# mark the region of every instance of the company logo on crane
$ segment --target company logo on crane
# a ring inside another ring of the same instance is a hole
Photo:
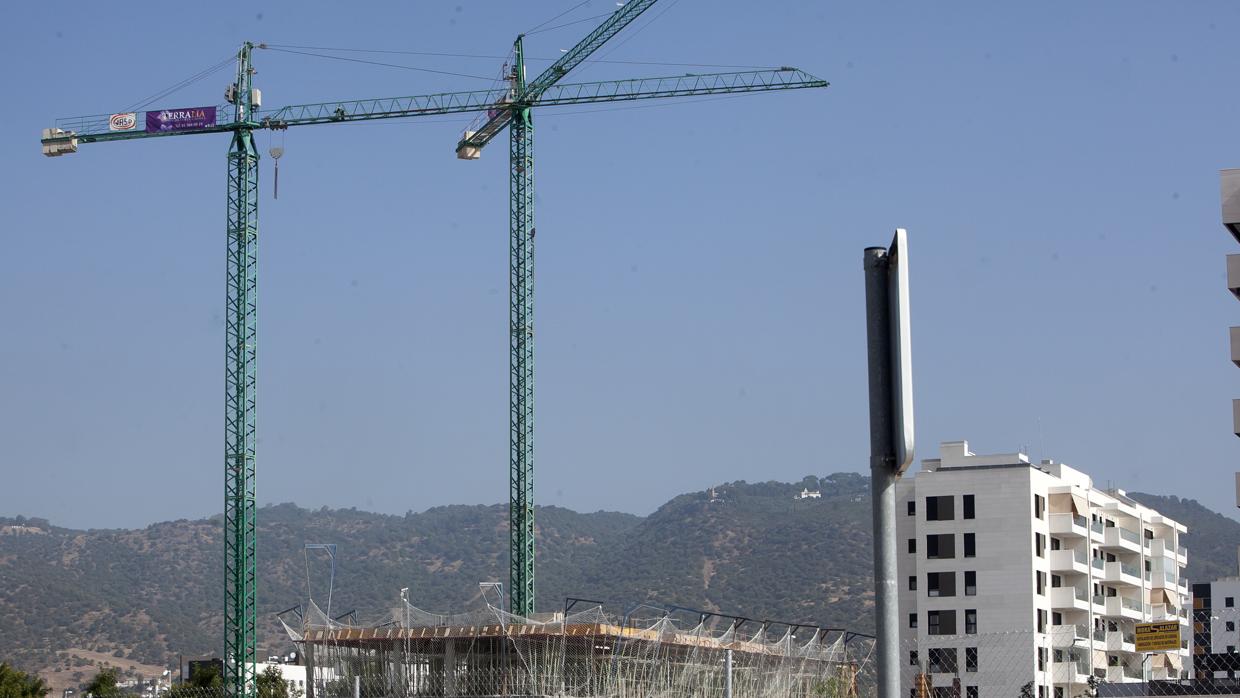
[[[136,112],[129,112],[127,113],[119,113],[111,115],[109,121],[109,131],[130,131],[135,129],[137,124]]]

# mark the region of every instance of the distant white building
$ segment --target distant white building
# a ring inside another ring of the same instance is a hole
[[[945,697],[959,686],[959,698],[1010,698],[1012,682],[1036,685],[1036,698],[1073,698],[1084,693],[1090,675],[1109,682],[1139,682],[1145,676],[1155,679],[1178,678],[1188,675],[1188,586],[1182,575],[1187,553],[1180,542],[1185,526],[1129,499],[1122,490],[1100,491],[1087,474],[1050,460],[1035,465],[1022,453],[974,455],[964,441],[942,443],[939,458],[924,460],[920,472],[899,482],[897,517],[900,604],[906,692],[922,677]],[[1180,651],[1143,656],[1134,649],[1134,623],[1156,620],[1179,620],[1182,643]]]
[[[798,500],[811,499],[817,499],[821,498],[821,492],[817,490],[811,491],[804,487],[800,494],[796,495],[794,499]]]

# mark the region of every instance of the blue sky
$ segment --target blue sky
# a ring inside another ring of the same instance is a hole
[[[782,479],[866,468],[867,434],[861,250],[910,229],[919,457],[934,456],[939,440],[969,439],[978,452],[1022,450],[1074,464],[1105,485],[1191,497],[1230,514],[1238,442],[1230,432],[1230,399],[1240,395],[1240,373],[1228,362],[1227,332],[1240,310],[1225,288],[1223,255],[1240,249],[1219,225],[1217,170],[1240,164],[1234,143],[1240,95],[1233,89],[1240,7],[1233,3],[860,3],[664,0],[600,54],[613,61],[797,66],[832,82],[831,89],[679,103],[545,109],[537,113],[537,501],[545,504],[646,513],[673,495],[724,481]],[[65,526],[129,526],[222,510],[225,135],[86,145],[70,158],[42,158],[36,136],[59,117],[117,111],[226,57],[242,42],[504,56],[516,35],[574,5],[563,2],[75,4],[52,11],[29,2],[0,8],[0,55],[10,67],[0,149],[5,212],[0,351],[1,513],[45,516]],[[452,149],[468,118],[300,128],[259,143],[283,146],[279,201],[270,199],[271,159],[261,163],[259,499],[399,512],[444,504],[504,501],[507,469],[506,160],[502,139],[476,162],[456,161]],[[265,105],[486,88],[484,80],[261,51],[254,56]],[[340,54],[476,76],[494,76],[502,59]],[[576,80],[671,74],[702,68],[595,62],[577,70]],[[552,59],[594,25],[595,20],[529,36],[529,55]],[[158,102],[161,107],[219,103],[227,70]],[[556,23],[610,11],[615,3],[594,0]]]

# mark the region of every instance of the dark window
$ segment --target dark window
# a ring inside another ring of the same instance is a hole
[[[955,596],[955,572],[927,573],[927,595],[930,597],[948,597]]]
[[[1046,698],[1046,685],[1038,685],[1038,698]]]
[[[926,521],[949,521],[954,519],[953,496],[947,495],[947,496],[926,497]]]
[[[933,534],[927,536],[926,553],[927,559],[951,559],[955,557],[954,544],[954,534]]]
[[[1051,588],[1058,588],[1062,586],[1062,576],[1053,574],[1051,576]]]
[[[977,634],[977,609],[968,609],[964,611],[965,623],[965,634]]]
[[[1038,647],[1036,651],[1038,668],[1039,671],[1045,671],[1046,669],[1047,651],[1045,647]]]
[[[917,587],[917,577],[914,575],[908,577],[908,589],[911,591],[916,591]]]
[[[1046,573],[1039,571],[1035,571],[1035,592],[1040,595],[1045,595],[1046,579]]]
[[[915,500],[911,499],[907,503],[907,515],[914,516],[916,512]]]
[[[1045,537],[1043,534],[1034,532],[1034,552],[1037,557],[1045,557]]]
[[[963,536],[964,557],[971,558],[976,556],[975,533],[965,533]]]
[[[1058,626],[1063,624],[1062,613],[1052,611],[1051,618],[1052,625]]]
[[[1037,625],[1036,626],[1037,632],[1042,633],[1046,633],[1047,617],[1047,612],[1043,609],[1037,609],[1036,614],[1037,616],[1036,621]]]
[[[978,698],[979,695],[977,686],[969,685],[971,686],[966,686],[966,698]]]
[[[1039,519],[1044,519],[1045,499],[1040,495],[1035,494],[1033,500],[1034,512],[1034,516]]]
[[[964,594],[967,596],[973,596],[977,594],[976,583],[976,571],[964,571],[964,587],[965,585]]]
[[[918,650],[910,650],[909,655],[909,664],[913,666],[919,666]]]
[[[1234,607],[1234,597],[1225,597],[1225,607]]]
[[[908,554],[916,554],[916,539],[911,537],[908,541]]]
[[[937,611],[929,611],[927,615],[928,623],[928,634],[933,635],[952,635],[956,634],[956,612],[953,610],[941,610]]]
[[[908,616],[908,627],[914,629],[918,627],[918,613],[909,613]]]
[[[1062,547],[1062,543],[1060,539],[1056,537],[1050,537],[1050,546],[1051,550],[1060,550]]]
[[[1065,698],[1064,687],[1060,686],[1055,686],[1053,690],[1053,694],[1054,698]]]
[[[1235,630],[1235,622],[1233,621],[1227,621],[1226,624],[1226,630],[1230,632]]]
[[[1228,654],[1232,654],[1235,653],[1235,649],[1236,649],[1234,645],[1228,645],[1226,650]]]
[[[975,519],[975,496],[971,494],[962,495],[962,519]]]
[[[978,648],[974,647],[967,647],[965,650],[965,656],[966,672],[974,672],[978,671]]]
[[[957,648],[930,648],[928,654],[928,671],[931,673],[945,673],[954,674],[958,673],[958,657]]]

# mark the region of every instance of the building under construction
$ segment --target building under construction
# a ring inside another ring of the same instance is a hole
[[[618,617],[597,604],[573,613],[583,603],[566,603],[566,612],[519,617],[488,603],[473,612],[449,615],[433,614],[414,607],[403,598],[388,620],[372,624],[345,624],[329,618],[312,603],[297,625],[284,624],[291,638],[300,645],[307,670],[306,698],[367,698],[417,696],[560,696],[716,698],[726,696],[774,698],[851,698],[872,693],[871,637],[834,629],[753,620],[711,613],[641,605]]]

